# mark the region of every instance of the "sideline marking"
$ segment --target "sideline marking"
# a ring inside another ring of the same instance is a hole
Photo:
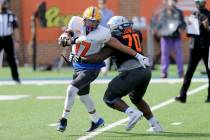
[[[0,95],[0,101],[3,100],[1,101],[15,100],[19,100],[24,98],[28,98],[31,96],[27,95]]]
[[[77,140],[87,140],[92,138],[106,131],[115,127],[124,123],[128,121],[128,118],[123,118],[125,119],[122,119],[116,122],[112,123],[109,125],[103,128],[99,129],[84,136],[78,138]],[[170,99],[165,101],[152,107],[151,110],[154,111],[166,106],[174,102],[175,102],[174,98],[172,98]],[[187,91],[187,96],[190,96],[194,94],[199,93],[199,91],[201,91],[207,88],[208,86],[208,84],[205,84],[201,86],[188,92]]]
[[[55,85],[62,84],[68,84],[73,80],[22,80],[22,83],[18,85],[35,85],[39,86],[46,85],[53,85],[57,84]],[[178,83],[182,83],[183,81],[183,79],[176,78],[172,79],[166,79],[155,78],[151,79],[150,83],[172,83],[170,84]],[[193,78],[191,82],[196,83],[204,82],[208,82],[208,78]],[[96,79],[98,80],[93,81],[93,83],[98,84],[106,84],[112,80],[110,79],[105,80],[101,79]],[[17,84],[15,82],[11,81],[0,81],[0,86],[9,85],[17,85]]]
[[[61,99],[65,99],[65,96],[37,96],[36,99],[39,100],[52,100]]]
[[[48,126],[53,127],[57,126],[58,124],[59,123],[54,123],[52,124],[48,124]]]
[[[174,122],[172,123],[171,124],[171,125],[176,126],[181,125],[183,123],[181,122]]]

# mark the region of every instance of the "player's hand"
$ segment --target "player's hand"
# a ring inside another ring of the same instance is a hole
[[[138,53],[137,52],[136,56],[135,56],[143,67],[146,68],[146,66],[150,66],[149,60],[150,59],[146,57]]]
[[[58,39],[58,44],[62,46],[63,47],[70,46],[71,44],[71,37],[66,33],[65,33],[61,34],[61,35]]]
[[[86,58],[84,57],[79,56],[75,54],[71,53],[69,57],[69,62],[74,62],[83,63],[85,59],[86,61]]]
[[[207,17],[206,19],[202,21],[202,23],[205,29],[208,30],[209,30],[209,22]]]
[[[69,58],[69,62],[73,62],[75,54],[71,53],[70,52]]]

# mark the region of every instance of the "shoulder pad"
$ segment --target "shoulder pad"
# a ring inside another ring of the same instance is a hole
[[[109,41],[111,37],[111,33],[110,30],[100,25],[99,25],[97,29],[94,31],[89,33],[88,35],[88,39],[94,40],[100,42],[105,43]]]
[[[68,26],[68,28],[73,30],[75,27],[83,25],[83,19],[81,17],[77,16],[73,16],[70,20]]]

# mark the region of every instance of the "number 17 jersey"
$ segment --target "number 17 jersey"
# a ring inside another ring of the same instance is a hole
[[[74,38],[77,38],[75,42],[77,43],[72,46],[72,53],[83,57],[90,55],[96,54],[97,53],[103,48],[105,43],[109,41],[111,37],[111,33],[110,33],[109,29],[106,28],[100,25],[94,30],[87,34],[86,33],[86,27],[85,29],[83,18],[77,16],[73,16],[68,25],[68,29],[72,30],[74,33]],[[74,62],[73,65],[74,68],[78,70],[101,69],[99,68],[103,67],[105,65],[104,62],[91,64],[83,64],[76,62]]]

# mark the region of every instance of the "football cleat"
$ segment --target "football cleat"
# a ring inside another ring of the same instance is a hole
[[[143,118],[143,113],[137,110],[133,110],[129,112],[129,119],[128,124],[125,128],[127,132],[128,131],[130,130],[135,126],[139,119],[141,119],[142,116]]]
[[[164,132],[160,124],[159,123],[155,123],[157,124],[151,126],[147,131],[147,132],[156,133]]]
[[[176,98],[175,96],[175,101],[177,101],[181,103],[186,103],[186,96],[177,96]]]
[[[104,126],[104,120],[101,118],[99,118],[98,122],[94,123],[92,120],[90,128],[87,129],[86,132],[91,132],[100,127]]]
[[[210,103],[210,98],[208,98],[204,101],[207,103]]]
[[[67,126],[67,119],[65,118],[61,118],[58,123],[57,131],[64,132]]]

